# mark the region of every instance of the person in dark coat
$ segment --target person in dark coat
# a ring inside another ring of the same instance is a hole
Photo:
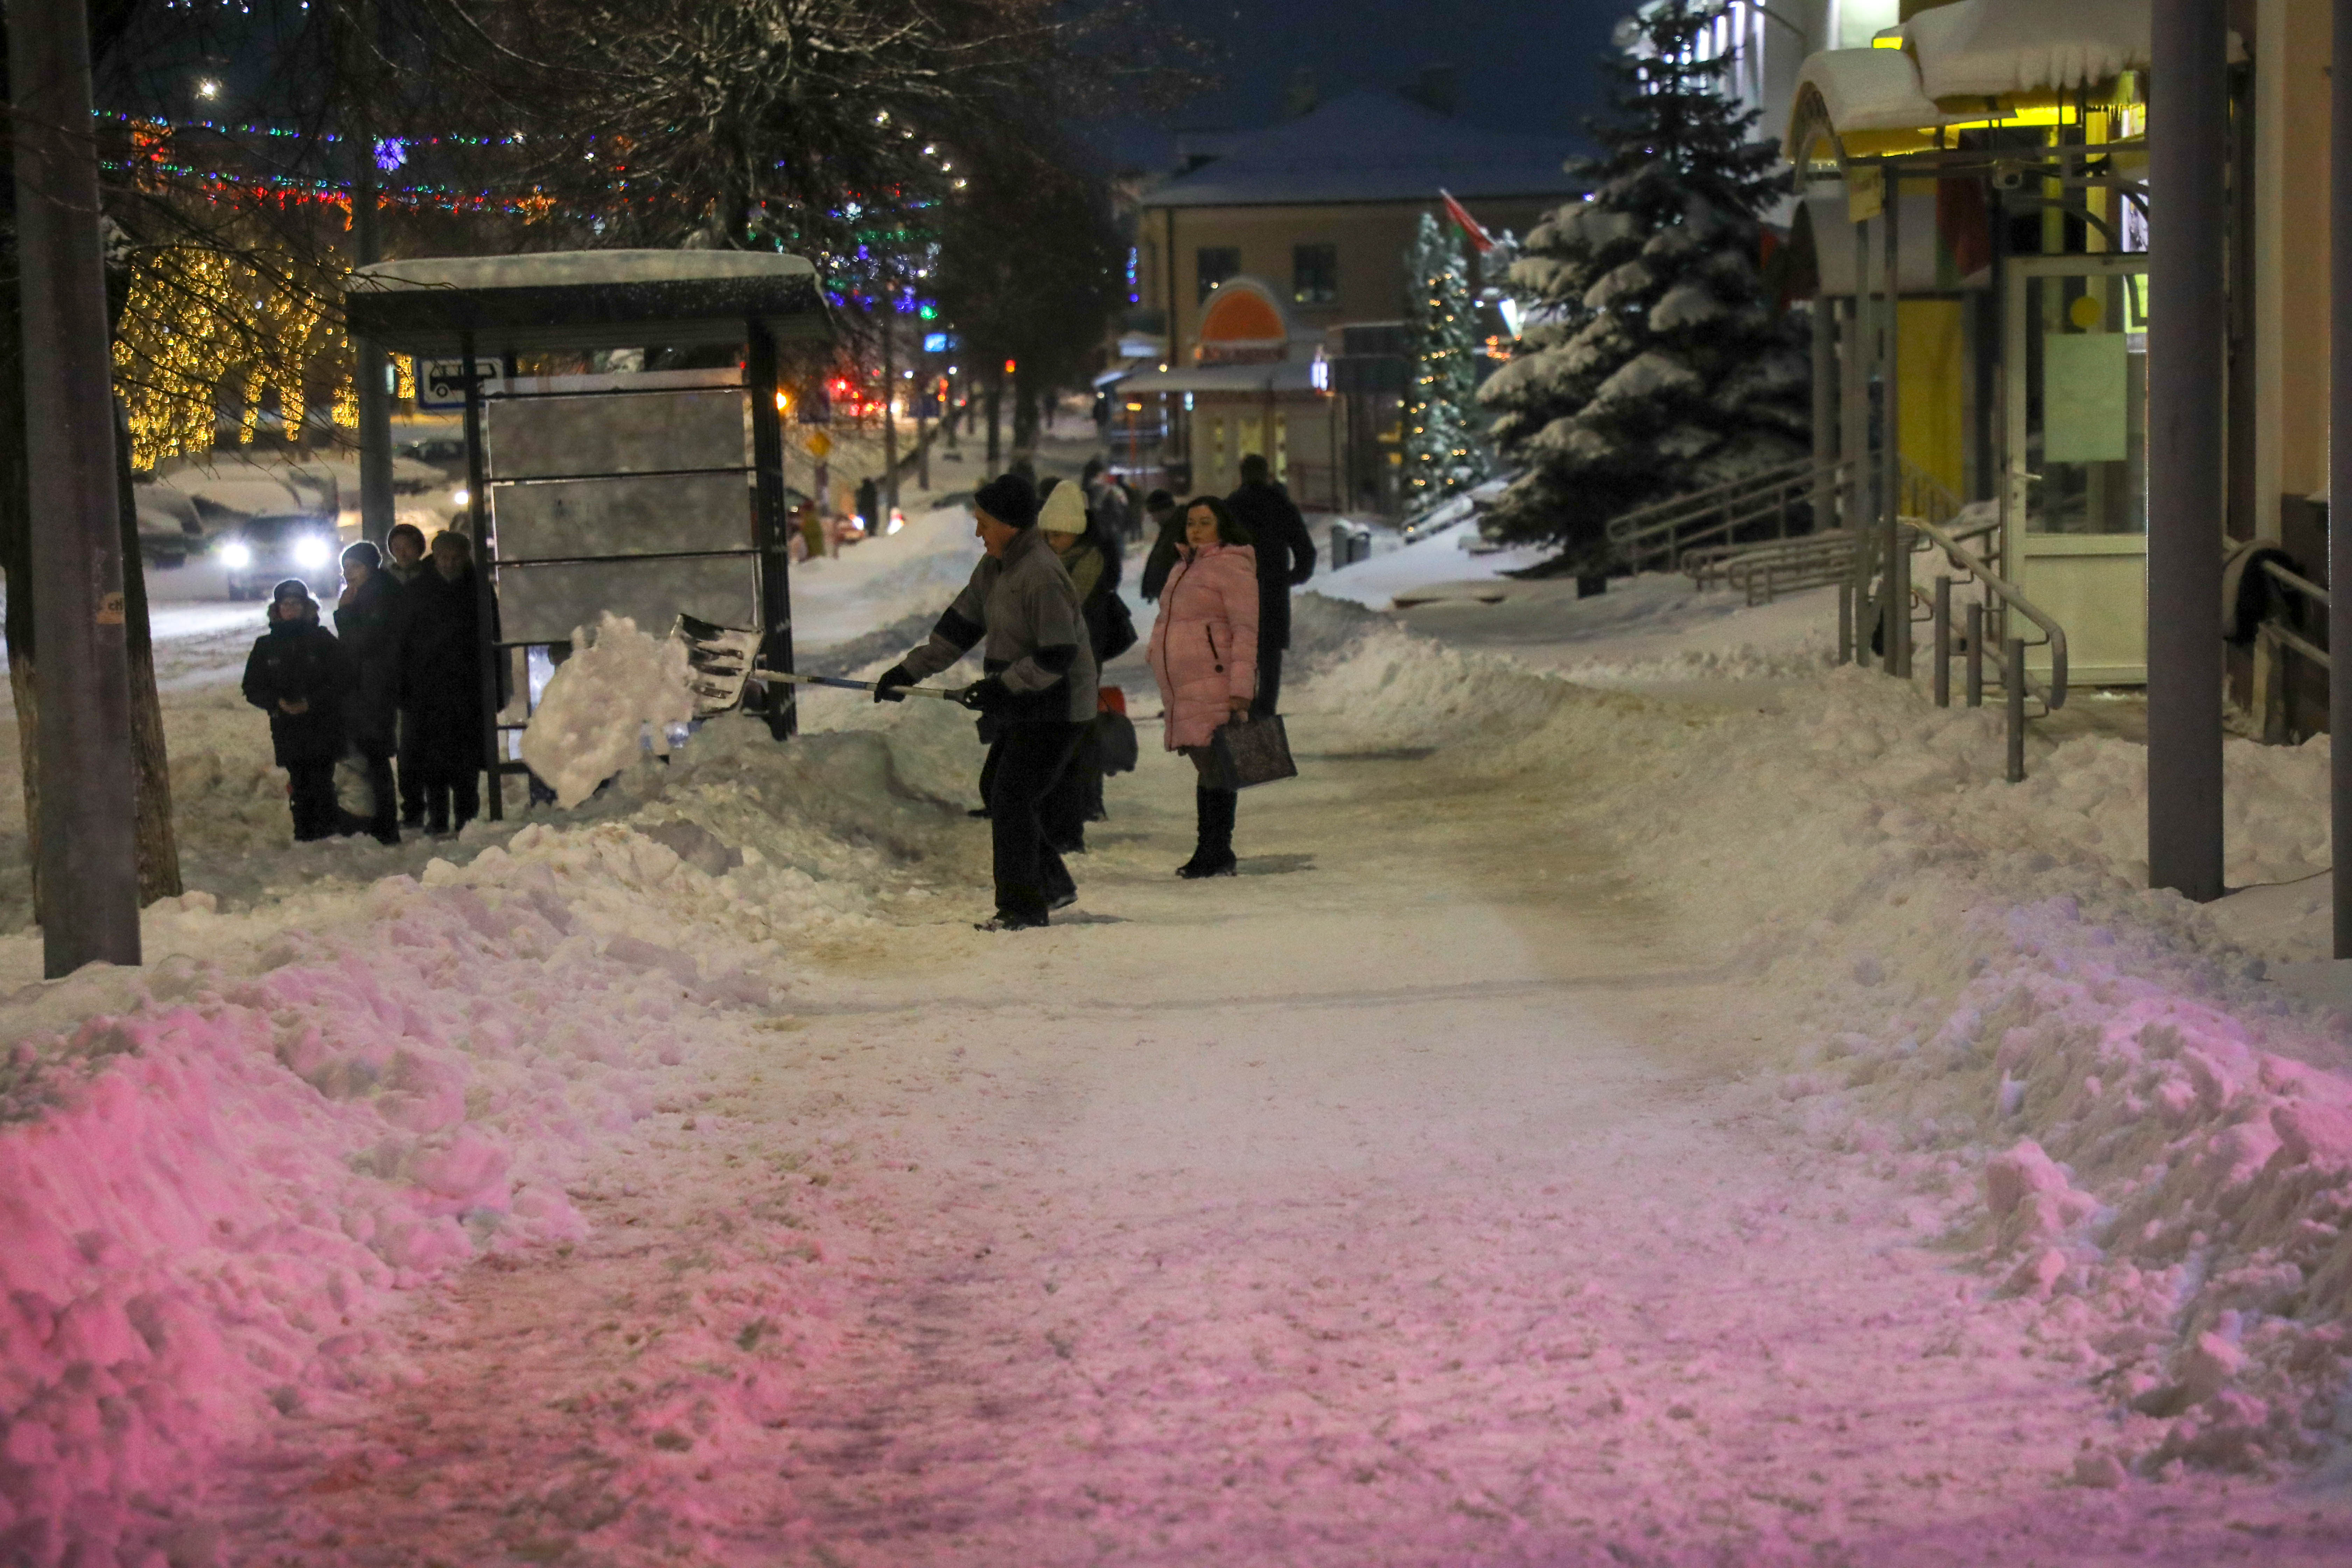
[[[341,559],[345,583],[335,614],[336,633],[354,679],[343,708],[351,745],[364,763],[373,804],[371,816],[353,826],[389,846],[400,842],[393,760],[397,740],[397,714],[406,619],[406,591],[383,568],[377,546],[363,541],[347,547]]]
[[[875,684],[876,701],[904,700],[903,688],[952,666],[977,644],[982,649],[985,677],[960,694],[966,705],[997,721],[990,798],[997,914],[981,929],[1008,931],[1045,926],[1050,909],[1065,906],[1077,897],[1074,880],[1051,844],[1082,804],[1067,764],[1098,710],[1097,673],[1076,591],[1058,557],[1035,530],[1039,502],[1033,486],[1010,471],[981,487],[973,499],[977,531],[987,551],[967,586],[940,618],[927,642],[881,676]]]
[[[275,585],[268,612],[268,629],[252,649],[241,685],[247,701],[268,714],[275,762],[288,771],[294,836],[299,843],[333,837],[341,826],[332,773],[347,744],[343,707],[352,675],[338,639],[319,624],[319,607],[303,581],[289,578]]]
[[[397,523],[387,533],[383,571],[404,590],[433,571],[426,558],[428,542],[422,530],[414,524]],[[424,822],[424,789],[411,724],[407,723],[404,707],[402,710],[395,760],[402,828],[420,830]]]
[[[479,606],[468,539],[454,531],[444,531],[433,540],[430,571],[413,585],[401,689],[403,726],[414,735],[427,832],[441,834],[461,828],[481,812],[479,775],[486,764],[483,732]]]
[[[1144,510],[1154,541],[1146,560],[1139,582],[1140,596],[1148,602],[1156,602],[1184,542],[1184,521],[1173,496],[1164,489],[1154,489],[1145,500]]]
[[[1289,646],[1291,588],[1308,581],[1316,566],[1317,552],[1299,510],[1280,487],[1272,482],[1265,458],[1251,453],[1239,462],[1241,484],[1225,501],[1254,546],[1260,594],[1256,697],[1251,710],[1254,717],[1269,717],[1277,711],[1283,651]]]

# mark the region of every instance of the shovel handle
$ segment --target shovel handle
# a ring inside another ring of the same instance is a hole
[[[876,689],[877,682],[854,680],[846,678],[753,669],[747,678],[757,682],[829,687],[836,689],[871,692]],[[902,694],[960,701],[960,694],[953,690],[919,686],[899,686],[892,689]]]

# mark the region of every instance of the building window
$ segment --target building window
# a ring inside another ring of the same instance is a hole
[[[1231,247],[1202,247],[1197,250],[1198,299],[1204,300],[1213,290],[1223,282],[1240,273],[1241,268],[1239,248]]]
[[[1330,243],[1294,246],[1294,301],[1302,304],[1325,304],[1337,300],[1338,247]]]

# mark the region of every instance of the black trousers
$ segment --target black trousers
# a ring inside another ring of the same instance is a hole
[[[399,820],[392,755],[364,755],[362,759],[373,803],[373,815],[363,825],[364,830],[381,838],[396,833]]]
[[[1024,722],[1007,725],[991,752],[988,803],[991,811],[996,909],[1000,915],[1024,921],[1044,921],[1049,899],[1076,886],[1052,843],[1083,831],[1083,796],[1069,763],[1087,726],[1079,723]]]
[[[424,816],[425,790],[425,769],[421,757],[420,735],[421,726],[414,713],[403,712],[398,716],[399,738],[396,756],[400,817],[403,823],[412,826],[419,824]]]
[[[419,782],[428,832],[436,834],[462,828],[481,813],[480,773],[471,771],[461,773],[422,778]]]
[[[1284,649],[1280,647],[1262,645],[1258,651],[1256,692],[1252,703],[1251,715],[1256,718],[1269,717],[1276,713],[1280,691]]]
[[[295,839],[299,842],[310,842],[336,836],[341,816],[334,783],[334,763],[329,762],[289,764],[289,799]]]

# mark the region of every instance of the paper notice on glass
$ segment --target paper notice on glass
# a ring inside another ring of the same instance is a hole
[[[2047,334],[2043,342],[2043,462],[2048,463],[2090,463],[2125,460],[2128,453],[2127,336],[2120,332]]]

